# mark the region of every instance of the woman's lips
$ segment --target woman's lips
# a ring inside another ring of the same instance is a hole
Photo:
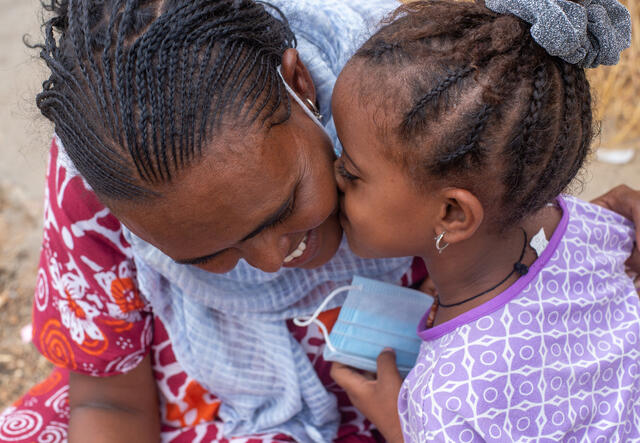
[[[306,233],[302,240],[294,251],[285,258],[283,266],[288,267],[298,267],[305,264],[316,256],[319,246],[319,228],[314,228]]]
[[[308,233],[306,233],[303,237],[303,238],[299,243],[295,250],[290,253],[284,260],[284,263],[288,263],[292,261],[297,258],[301,257],[306,249],[306,243],[308,239]]]

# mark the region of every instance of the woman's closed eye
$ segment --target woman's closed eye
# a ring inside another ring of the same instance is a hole
[[[291,200],[290,204],[287,207],[280,215],[276,220],[265,226],[261,231],[268,230],[273,228],[283,223],[291,216],[294,211],[295,205],[295,196]],[[187,264],[194,265],[200,265],[200,266],[209,264],[215,259],[231,248],[227,248],[211,255],[203,257],[191,261]],[[255,236],[260,235],[257,233],[244,240],[247,240]]]
[[[359,177],[354,175],[347,170],[342,159],[340,159],[336,166],[336,170],[339,175],[345,179],[349,181],[354,181],[358,179]]]
[[[291,216],[294,211],[295,203],[295,194],[294,197],[291,201],[291,202],[284,212],[279,216],[277,220],[273,221],[272,223],[265,227],[265,229],[270,229],[279,225],[283,223]]]

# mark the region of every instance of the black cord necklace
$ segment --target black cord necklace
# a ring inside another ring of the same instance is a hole
[[[513,268],[509,274],[502,280],[498,283],[492,287],[480,293],[459,302],[450,304],[438,303],[439,307],[447,308],[461,305],[475,299],[492,291],[504,283],[515,273],[521,276],[527,274],[529,269],[528,266],[522,263],[526,249],[528,239],[527,234],[525,230],[521,228],[524,235],[524,242],[522,251],[518,261],[514,264]]]

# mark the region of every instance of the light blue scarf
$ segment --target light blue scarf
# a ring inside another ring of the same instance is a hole
[[[329,442],[336,434],[340,419],[335,398],[323,386],[301,346],[289,332],[285,320],[310,314],[334,288],[350,283],[354,274],[396,283],[410,266],[410,258],[379,260],[364,260],[353,255],[344,240],[333,259],[323,266],[312,270],[284,268],[275,273],[264,273],[242,261],[228,274],[214,274],[176,263],[157,249],[125,230],[125,235],[134,252],[140,289],[150,302],[156,315],[160,317],[168,330],[177,359],[189,375],[222,400],[220,411],[226,437],[268,432],[283,432],[302,442]],[[398,5],[394,0],[289,0],[272,0],[273,4],[283,11],[298,39],[298,49],[314,80],[325,125],[333,141],[338,142],[330,115],[330,97],[335,80],[343,65],[374,28],[379,19]],[[340,306],[343,297],[335,300],[328,308]]]
[[[179,265],[154,247],[127,232],[126,237],[133,247],[141,292],[149,299],[155,313],[166,324],[177,359],[187,372],[223,401],[219,414],[224,423],[224,435],[228,437],[271,431],[285,432],[301,442],[327,442],[335,436],[339,422],[336,400],[324,387],[299,343],[290,334],[284,321],[294,317],[310,315],[333,289],[349,283],[355,274],[395,283],[410,266],[410,259],[366,260],[353,256],[344,240],[333,259],[323,266],[312,270],[284,268],[275,273],[263,273],[241,260],[234,270],[226,274],[212,274],[191,266]],[[345,297],[337,298],[327,309],[339,306]]]

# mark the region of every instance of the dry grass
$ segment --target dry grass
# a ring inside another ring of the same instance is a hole
[[[596,114],[597,118],[604,121],[602,137],[603,145],[611,146],[629,143],[640,139],[640,33],[640,0],[621,0],[630,10],[632,18],[633,37],[631,47],[623,52],[619,65],[611,67],[600,67],[589,72],[589,76],[596,100]]]

